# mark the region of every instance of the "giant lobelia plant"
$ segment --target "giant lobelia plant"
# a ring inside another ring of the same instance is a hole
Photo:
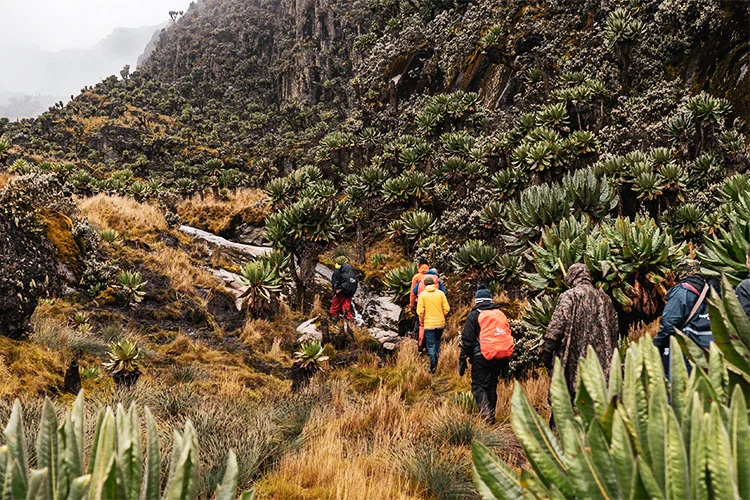
[[[623,373],[619,351],[614,353],[608,383],[593,348],[579,363],[577,393],[571,401],[558,359],[555,366],[551,389],[551,400],[558,431],[557,437],[537,413],[517,382],[512,400],[511,422],[531,466],[518,474],[480,443],[473,443],[474,477],[478,490],[484,499],[525,498],[654,498],[671,499],[750,498],[750,428],[745,393],[748,386],[732,382],[727,372],[731,367],[717,345],[713,343],[705,366],[695,365],[689,376],[677,339],[671,339],[671,382],[666,384],[659,352],[648,336],[626,351]]]
[[[142,450],[141,424],[136,406],[132,404],[127,411],[120,405],[114,413],[110,407],[100,409],[92,443],[86,443],[83,394],[81,392],[62,421],[58,421],[55,409],[48,398],[44,403],[35,447],[36,468],[32,468],[24,428],[21,404],[16,400],[3,434],[5,444],[0,447],[0,499],[77,500],[88,499],[95,500],[122,500],[197,499],[199,478],[199,449],[195,430],[191,422],[187,421],[182,434],[175,431],[169,474],[162,490],[161,461],[157,426],[149,410],[145,408],[146,428],[146,447],[145,462]],[[229,450],[226,473],[216,492],[216,499],[229,500],[236,497],[238,469],[235,453]],[[250,500],[254,497],[250,491],[239,497],[244,500]]]

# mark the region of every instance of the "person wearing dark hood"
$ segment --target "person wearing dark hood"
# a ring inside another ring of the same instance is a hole
[[[358,283],[356,277],[356,272],[351,265],[347,263],[347,257],[341,256],[335,260],[335,270],[332,276],[332,284],[334,295],[329,312],[334,319],[343,316],[346,322],[353,319],[352,298],[355,294],[358,287]]]
[[[593,346],[607,379],[609,373],[612,355],[619,342],[619,334],[617,313],[609,296],[593,286],[590,273],[585,264],[578,263],[571,266],[566,273],[565,280],[570,289],[561,294],[552,318],[546,330],[542,355],[542,360],[549,370],[553,369],[555,356],[560,357],[563,373],[572,399],[577,388],[577,370],[580,357],[586,354],[589,345]]]
[[[737,297],[739,302],[748,318],[750,320],[750,277],[741,282],[737,287],[735,291]],[[746,266],[750,271],[750,247],[748,247],[746,254]]]
[[[461,337],[461,352],[459,362],[459,374],[464,375],[467,361],[471,363],[472,392],[482,415],[490,424],[494,424],[497,400],[497,388],[499,377],[508,377],[509,364],[515,345],[507,318],[497,305],[493,303],[491,294],[485,285],[479,285],[475,298],[475,305],[466,320]]]
[[[662,353],[666,377],[669,378],[669,346],[670,338],[677,328],[699,346],[708,349],[713,339],[710,323],[708,308],[708,298],[711,286],[702,274],[700,262],[693,260],[685,260],[676,268],[676,275],[679,282],[666,294],[666,303],[662,316],[659,329],[653,340],[655,346],[659,348]]]

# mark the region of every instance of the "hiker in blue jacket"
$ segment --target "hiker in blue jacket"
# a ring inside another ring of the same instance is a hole
[[[677,267],[676,272],[679,283],[672,288],[666,295],[667,302],[664,309],[659,330],[653,340],[655,346],[659,348],[662,353],[667,378],[669,378],[669,350],[670,336],[674,334],[676,329],[680,331],[699,346],[707,350],[713,340],[710,323],[708,308],[708,299],[711,286],[702,274],[699,261],[693,260],[686,260]]]

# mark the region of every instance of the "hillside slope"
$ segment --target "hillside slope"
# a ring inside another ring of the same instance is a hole
[[[707,270],[725,273],[735,282],[746,275],[745,254],[750,237],[750,159],[747,136],[750,113],[750,5],[720,0],[490,0],[478,2],[443,0],[201,0],[165,31],[149,59],[126,80],[110,77],[36,119],[0,125],[0,333],[0,360],[0,398],[26,395],[33,410],[41,395],[53,394],[58,405],[67,399],[66,367],[86,373],[82,384],[96,405],[134,401],[151,406],[163,435],[192,418],[202,442],[200,496],[209,496],[220,480],[228,447],[238,452],[241,488],[257,485],[260,498],[478,498],[471,481],[470,442],[482,441],[519,469],[525,465],[508,425],[513,381],[501,383],[496,426],[477,417],[468,377],[458,376],[459,334],[478,284],[485,282],[510,318],[516,345],[512,368],[536,409],[548,417],[548,378],[538,361],[540,343],[571,264],[586,263],[595,283],[616,303],[623,340],[652,333],[680,260],[700,256]],[[436,375],[406,334],[415,323],[407,295],[420,257],[439,269],[452,306]],[[360,307],[363,321],[349,332],[326,314],[331,293],[327,267],[344,254],[362,277]],[[115,369],[95,370],[104,360],[126,357],[108,342],[134,341],[139,350],[134,388]],[[401,310],[399,321],[375,322],[386,293]],[[217,234],[206,241],[189,237],[197,228]],[[273,251],[249,249],[237,243],[273,246]],[[319,337],[321,345],[300,342]]]

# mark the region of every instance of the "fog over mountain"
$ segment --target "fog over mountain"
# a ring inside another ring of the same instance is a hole
[[[112,74],[119,74],[120,70],[128,63],[134,71],[138,59],[143,53],[149,43],[167,23],[159,25],[134,28],[117,28],[108,36],[89,49],[67,49],[55,52],[41,49],[37,46],[29,44],[15,44],[0,51],[0,65],[5,68],[19,68],[13,71],[3,71],[0,75],[0,115],[11,119],[35,116],[48,108],[52,104],[61,100],[67,102],[72,94],[78,94],[82,87],[94,84]]]

